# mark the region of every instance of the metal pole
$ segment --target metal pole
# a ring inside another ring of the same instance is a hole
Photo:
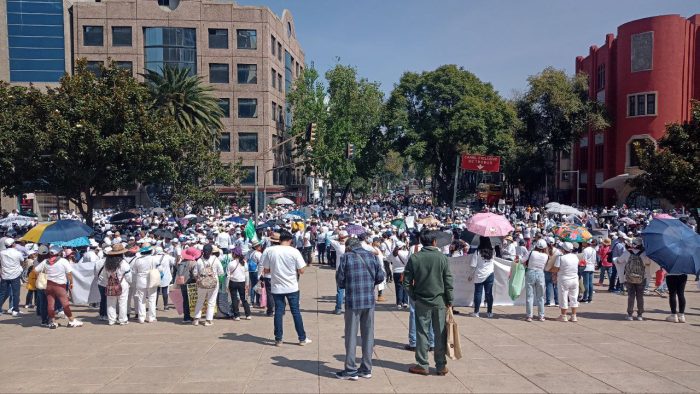
[[[457,193],[458,186],[459,168],[460,161],[460,157],[459,154],[456,158],[456,159],[454,186],[452,204],[452,209],[454,210],[456,205]]]
[[[578,170],[576,171],[577,175],[577,194],[576,192],[577,198],[577,207],[580,207],[579,192],[580,194],[580,170]]]
[[[257,157],[254,162],[255,179],[254,194],[254,211],[255,215],[254,220],[254,225],[257,225],[258,217],[258,208],[259,204],[258,197],[258,174],[259,174],[257,162]]]

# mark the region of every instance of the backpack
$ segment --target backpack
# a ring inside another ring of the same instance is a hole
[[[107,280],[107,284],[105,288],[105,296],[120,296],[122,293],[121,279],[119,279],[117,274],[115,270],[115,272],[110,273]]]
[[[218,277],[214,274],[213,263],[208,265],[204,262],[204,267],[202,271],[198,274],[197,283],[197,288],[208,289],[213,289],[217,287],[218,281]]]
[[[627,283],[634,284],[640,284],[644,282],[645,276],[645,268],[644,264],[640,255],[631,253],[627,263],[624,268],[625,280]]]

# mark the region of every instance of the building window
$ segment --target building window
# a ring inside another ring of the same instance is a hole
[[[645,155],[651,152],[655,149],[655,144],[651,139],[647,138],[639,138],[631,141],[628,146],[629,167],[638,167],[641,161],[640,158],[640,154]]]
[[[120,69],[128,70],[129,74],[132,75],[133,75],[133,63],[130,61],[116,61],[115,63],[116,67],[118,67]]]
[[[600,144],[595,146],[595,168],[598,169],[603,169],[604,159],[604,145]]]
[[[634,72],[651,70],[653,63],[653,31],[643,32],[644,33],[633,34],[631,37],[631,71]]]
[[[209,43],[209,49],[228,49],[228,29],[212,29],[208,29]]]
[[[238,98],[238,118],[257,118],[257,99],[251,98]]]
[[[643,116],[653,116],[657,114],[657,106],[656,93],[637,93],[628,96],[628,117]]]
[[[223,117],[228,118],[230,117],[230,99],[228,98],[219,98],[218,100],[218,104],[222,111],[223,115]]]
[[[238,152],[258,152],[258,133],[239,133],[239,147]]]
[[[277,52],[278,60],[281,61],[282,61],[283,50],[282,49],[282,44],[278,42],[277,48]]]
[[[192,28],[145,27],[144,30],[144,44],[145,68],[153,71],[160,72],[166,66],[168,66],[185,69],[189,69],[189,75],[194,75],[197,73],[196,58],[197,51],[196,44],[196,29]]]
[[[209,65],[209,83],[218,83],[229,84],[229,64],[211,63]]]
[[[280,74],[278,74],[278,88],[279,92],[282,92],[283,83],[282,82],[282,75]]]
[[[83,46],[104,46],[103,33],[103,26],[83,26]]]
[[[271,35],[271,52],[272,56],[275,56],[276,54],[276,45],[277,47],[276,39],[275,37]]]
[[[257,34],[256,30],[243,29],[239,29],[237,32],[237,45],[238,49],[250,49],[254,50],[257,49]]]
[[[219,151],[224,152],[230,152],[231,150],[231,137],[230,133],[222,133],[220,136],[219,147]]]
[[[101,61],[87,61],[86,66],[87,71],[91,72],[96,75],[95,76],[99,77],[102,75],[102,71],[101,67],[104,63]]]
[[[273,69],[271,69],[271,80],[272,88],[275,89],[277,84],[276,82],[277,80],[277,74],[275,70]]]
[[[271,103],[271,112],[272,116],[271,117],[274,123],[275,122],[277,121],[277,105],[274,101],[272,102]]]
[[[581,147],[579,150],[579,169],[583,169],[588,167],[588,148],[586,147]]]
[[[112,46],[117,47],[132,47],[132,28],[128,26],[124,27],[112,27]]]
[[[241,185],[255,185],[256,175],[255,167],[253,166],[244,166],[240,168],[243,170],[244,174],[243,178],[241,180]]]
[[[237,79],[239,84],[257,84],[257,64],[237,64]]]
[[[278,105],[277,109],[278,119],[278,128],[282,128],[284,124],[284,113],[281,105]]]
[[[597,67],[597,91],[602,91],[605,87],[605,66],[606,65],[602,64]]]

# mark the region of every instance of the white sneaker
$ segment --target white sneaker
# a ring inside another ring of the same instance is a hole
[[[577,322],[578,320],[576,315],[572,315],[570,319],[571,322]]]
[[[247,316],[243,318],[246,320],[252,320],[252,317],[251,316]]]
[[[566,315],[561,315],[556,319],[559,321],[563,322],[567,322],[568,320],[568,316]]]
[[[307,338],[304,340],[299,342],[300,347],[301,346],[306,346],[304,345],[308,344],[312,343],[312,340],[308,338]]]
[[[212,326],[213,324],[213,322],[211,321],[207,321],[209,320],[205,321],[204,326]]]
[[[199,325],[199,319],[195,319],[192,321],[192,325],[197,326]]]
[[[99,319],[99,321],[107,321],[109,320],[108,317],[104,316],[100,316]]]
[[[633,316],[629,315],[626,317],[627,322],[628,321],[632,321],[634,320]]]
[[[673,314],[669,316],[666,319],[667,322],[672,322],[677,323],[679,322],[679,318],[677,314]]]
[[[478,312],[473,312],[469,315],[476,318],[480,318],[480,316]]]
[[[683,314],[679,314],[678,317],[678,322],[683,323],[687,322],[686,321],[685,315]]]
[[[644,320],[643,316],[639,315],[640,316],[637,316],[636,320],[639,321],[644,321]]]
[[[401,305],[397,305],[397,309],[400,310],[404,307]]]
[[[71,320],[73,321],[69,321],[68,326],[69,327],[81,327],[83,326],[83,322],[76,319]]]
[[[128,325],[129,323],[129,321],[127,320],[123,321],[120,321],[118,324],[121,326]]]
[[[236,321],[240,321],[241,320],[240,317],[234,317],[233,320]]]
[[[13,311],[12,314],[13,317],[18,317],[20,314],[20,312],[18,311]]]
[[[57,313],[56,313],[55,317],[58,318],[64,318],[66,317],[65,312],[61,311]]]

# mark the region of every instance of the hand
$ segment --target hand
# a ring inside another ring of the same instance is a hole
[[[469,276],[468,278],[468,282],[472,282],[473,280],[473,276]]]
[[[70,288],[72,291],[73,287],[73,282],[70,282]]]

